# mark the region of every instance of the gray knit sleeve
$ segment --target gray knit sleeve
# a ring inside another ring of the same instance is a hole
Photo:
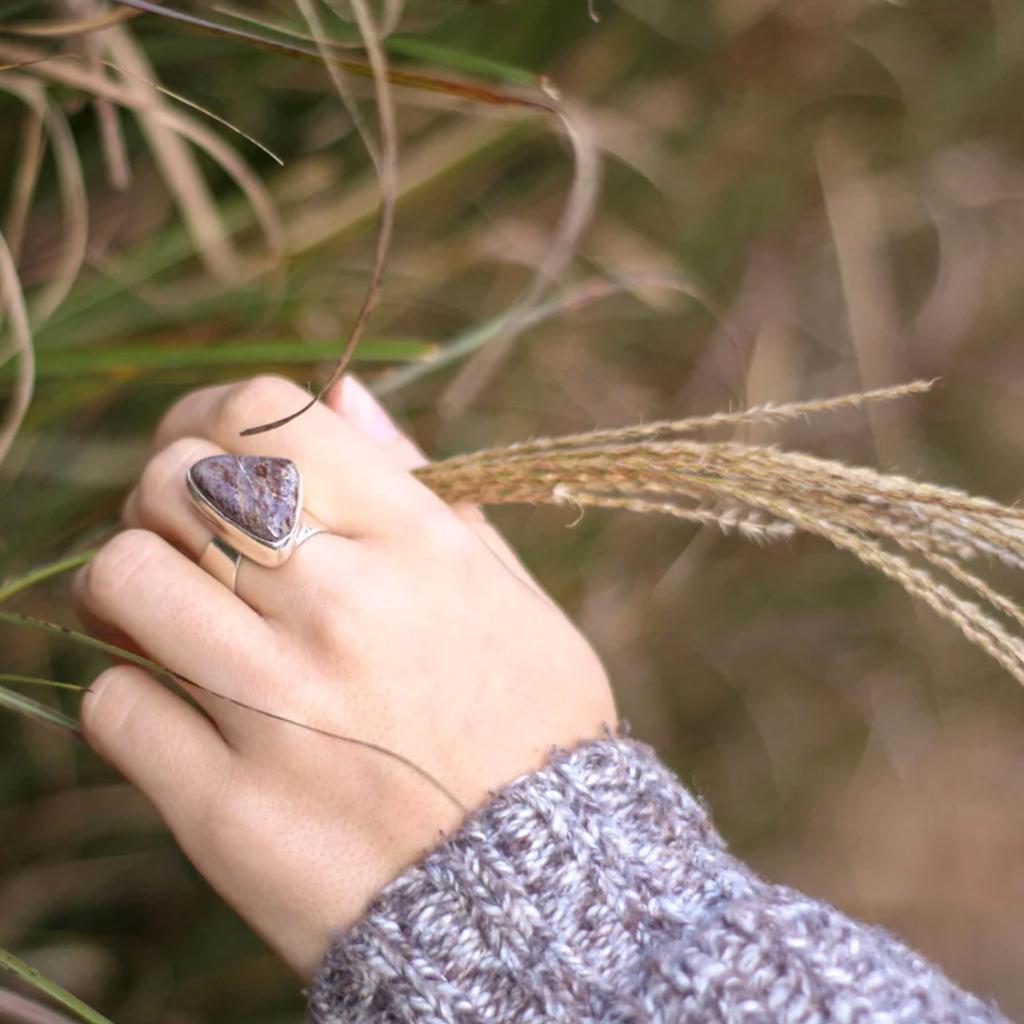
[[[779,1022],[808,1024],[1003,1021],[996,1008],[958,990],[933,966],[881,930],[851,921],[827,905],[763,881],[729,854],[702,807],[646,746],[625,739],[605,739],[556,755],[545,768],[508,786],[465,823],[460,831],[386,888],[360,923],[338,938],[326,956],[310,996],[310,1019],[318,1024],[678,1024],[685,1022]]]

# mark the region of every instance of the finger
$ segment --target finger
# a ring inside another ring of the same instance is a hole
[[[116,666],[99,675],[84,697],[81,715],[84,734],[90,744],[153,802],[164,819],[186,848],[199,823],[204,821],[223,785],[230,759],[230,750],[211,722],[192,706],[157,682],[150,674],[135,666]]]
[[[429,460],[414,442],[403,433],[383,406],[358,378],[348,374],[328,394],[326,400],[328,407],[346,420],[358,431],[372,440],[394,464],[408,471],[426,464]],[[504,564],[535,589],[540,589],[502,535],[489,522],[480,506],[472,503],[459,503],[450,507],[464,520]]]
[[[126,501],[122,516],[126,527],[153,531],[194,561],[198,561],[214,537],[205,519],[195,512],[185,479],[188,467],[201,458],[225,453],[219,447],[204,439],[186,438],[172,443],[153,457],[147,465],[138,484]],[[359,553],[354,550],[356,542],[333,535],[317,535],[294,550],[287,561],[279,567],[265,568],[244,557],[238,566],[234,593],[266,619],[292,623],[297,619],[308,622],[311,601],[323,598],[322,577],[330,571],[333,586],[340,579],[358,578],[355,571]]]
[[[122,512],[122,520],[128,528],[147,529],[157,533],[196,562],[214,535],[208,525],[193,509],[188,494],[186,478],[188,469],[203,458],[225,454],[223,449],[209,441],[199,438],[187,438],[173,443],[153,456],[145,467],[138,483],[126,499]]]
[[[328,407],[340,416],[364,436],[370,439],[389,459],[393,464],[408,471],[426,464],[429,460],[416,444],[401,430],[383,406],[358,378],[353,375],[347,375],[328,392],[325,400]]]
[[[116,536],[97,553],[76,580],[74,597],[87,616],[127,635],[144,653],[173,672],[209,690],[265,708],[273,695],[268,692],[266,664],[281,654],[277,633],[251,608],[155,533],[143,530],[128,530]],[[200,692],[195,695],[222,725],[229,708]]]
[[[80,599],[82,589],[81,584],[85,569],[79,569],[72,578],[71,594],[74,611],[84,629],[91,635],[110,645],[135,654],[143,654],[132,639],[109,623],[98,618]]]
[[[309,399],[304,391],[283,378],[259,377],[242,383],[204,389],[188,394],[170,410],[158,428],[155,440],[159,448],[185,437],[206,438],[233,454],[273,455],[292,459],[303,473],[304,500],[309,511],[336,532],[351,537],[404,537],[408,532],[410,520],[436,512],[439,499],[408,474],[382,457],[378,447],[320,402],[284,427],[253,436],[242,436],[242,430],[292,413]]]

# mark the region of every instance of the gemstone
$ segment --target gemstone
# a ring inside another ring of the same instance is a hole
[[[219,455],[205,458],[192,466],[190,473],[192,481],[201,494],[224,519],[265,543],[276,544],[287,539],[293,532],[299,512],[300,488],[300,475],[297,467],[291,460],[279,457]]]

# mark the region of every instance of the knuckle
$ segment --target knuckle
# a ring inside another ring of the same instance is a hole
[[[89,604],[101,607],[109,607],[124,590],[125,586],[149,563],[160,543],[156,535],[142,529],[129,529],[115,536],[97,553],[89,564],[85,585],[86,598]]]
[[[223,399],[217,417],[217,426],[221,432],[233,434],[264,419],[286,412],[297,399],[305,397],[305,392],[292,382],[282,377],[274,375],[259,375],[230,390]]]

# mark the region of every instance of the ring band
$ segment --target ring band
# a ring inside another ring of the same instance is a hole
[[[219,455],[200,460],[189,468],[186,479],[189,494],[195,509],[213,530],[214,535],[199,559],[200,566],[234,592],[240,560],[244,557],[270,569],[284,564],[298,546],[327,528],[302,508],[302,478],[297,466],[290,460],[276,457]]]
[[[207,545],[200,558],[199,565],[206,571],[231,591],[235,592],[237,579],[238,567],[242,556],[218,537],[214,537]]]

